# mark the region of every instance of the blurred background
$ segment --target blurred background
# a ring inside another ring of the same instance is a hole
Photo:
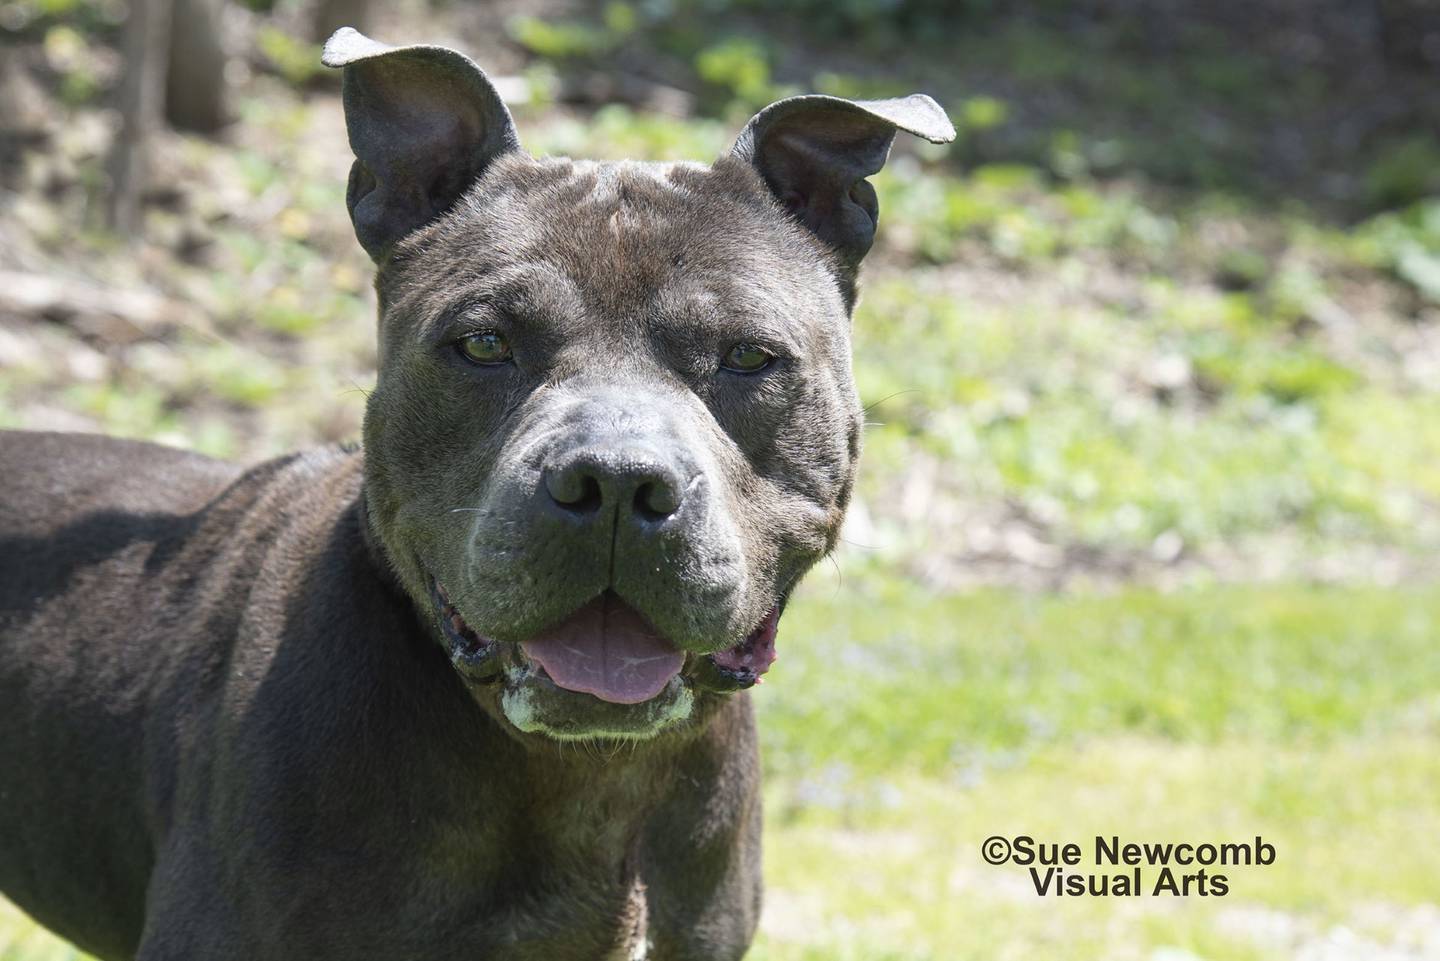
[[[0,426],[110,432],[252,461],[293,448],[356,438],[375,359],[370,265],[353,238],[342,199],[349,164],[336,78],[319,67],[319,40],[346,23],[393,43],[446,42],[471,54],[500,84],[530,152],[605,158],[713,159],[759,106],[801,90],[864,98],[925,90],[944,103],[961,134],[951,149],[901,141],[877,182],[883,221],[855,321],[856,372],[870,419],[859,495],[838,556],[815,571],[781,627],[784,657],[757,697],[765,739],[768,897],[759,961],[949,961],[960,958],[1231,959],[1440,959],[1440,16],[1434,0],[571,0],[373,3],[369,0],[0,0]],[[1037,898],[1024,871],[981,861],[984,837],[1017,834],[1088,844],[1096,833],[1150,841],[1270,840],[1276,864],[1232,870],[1226,898]],[[0,961],[81,958],[0,901]]]

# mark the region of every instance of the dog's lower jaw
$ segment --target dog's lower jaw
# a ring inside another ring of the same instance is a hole
[[[591,726],[566,726],[549,717],[536,701],[542,694],[537,682],[507,685],[500,698],[501,709],[506,717],[518,730],[530,734],[542,734],[561,741],[590,741],[595,740],[646,741],[690,719],[694,710],[695,698],[689,683],[677,675],[668,682],[665,689],[654,698],[641,704],[625,706],[623,720],[607,723],[603,717],[597,717]],[[590,697],[598,706],[604,703]]]

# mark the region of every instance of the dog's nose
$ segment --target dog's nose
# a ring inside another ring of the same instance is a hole
[[[648,521],[661,521],[678,512],[684,496],[684,481],[679,471],[654,454],[633,452],[601,453],[591,451],[581,451],[564,456],[546,466],[543,472],[544,486],[552,501],[561,508],[578,515],[599,515],[617,507],[622,518],[629,514]]]

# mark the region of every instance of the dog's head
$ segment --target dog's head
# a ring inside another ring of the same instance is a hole
[[[858,266],[873,240],[878,205],[866,178],[882,168],[897,129],[943,143],[954,131],[937,104],[923,96],[871,102],[800,96],[768,106],[745,127],[730,154],[711,164],[600,163],[531,157],[522,151],[509,113],[482,71],[461,54],[439,47],[389,48],[347,29],[330,39],[324,63],[344,69],[344,104],[354,162],[346,198],[358,238],[379,266],[380,372],[365,420],[366,496],[371,523],[402,583],[433,619],[436,635],[479,702],[518,731],[555,737],[645,737],[703,716],[706,702],[755,683],[773,661],[779,613],[801,576],[835,544],[854,478],[862,418],[850,371],[849,323]]]

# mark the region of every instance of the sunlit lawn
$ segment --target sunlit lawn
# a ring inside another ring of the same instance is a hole
[[[1440,957],[1440,872],[1434,860],[1440,822],[1440,757],[1433,747],[1440,720],[1440,598],[1410,592],[1224,589],[1165,596],[1133,591],[1109,597],[1026,597],[1004,593],[936,600],[899,587],[872,597],[816,598],[792,617],[788,658],[762,696],[770,747],[769,908],[757,959],[1147,958],[1291,958],[1334,945],[1343,957]],[[1245,841],[1261,834],[1278,849],[1274,865],[1225,869],[1231,892],[1221,899],[1037,897],[1024,869],[983,863],[980,842],[994,834],[1082,844],[1087,868],[1095,834],[1137,841]]]
[[[959,958],[1211,958],[1440,956],[1440,872],[1433,861],[1440,832],[1440,597],[1411,592],[1295,588],[1199,590],[1170,596],[1134,591],[1108,596],[1032,596],[998,592],[939,599],[883,581],[863,580],[842,596],[819,581],[786,618],[781,663],[758,695],[768,745],[767,914],[753,958],[765,961],[952,961]],[[1037,897],[1023,868],[984,864],[979,844],[992,834],[1081,843],[1088,867],[1094,834],[1138,841],[1247,841],[1260,834],[1277,848],[1275,864],[1225,869],[1231,891],[1224,897]],[[0,961],[78,958],[14,913],[0,914]]]

